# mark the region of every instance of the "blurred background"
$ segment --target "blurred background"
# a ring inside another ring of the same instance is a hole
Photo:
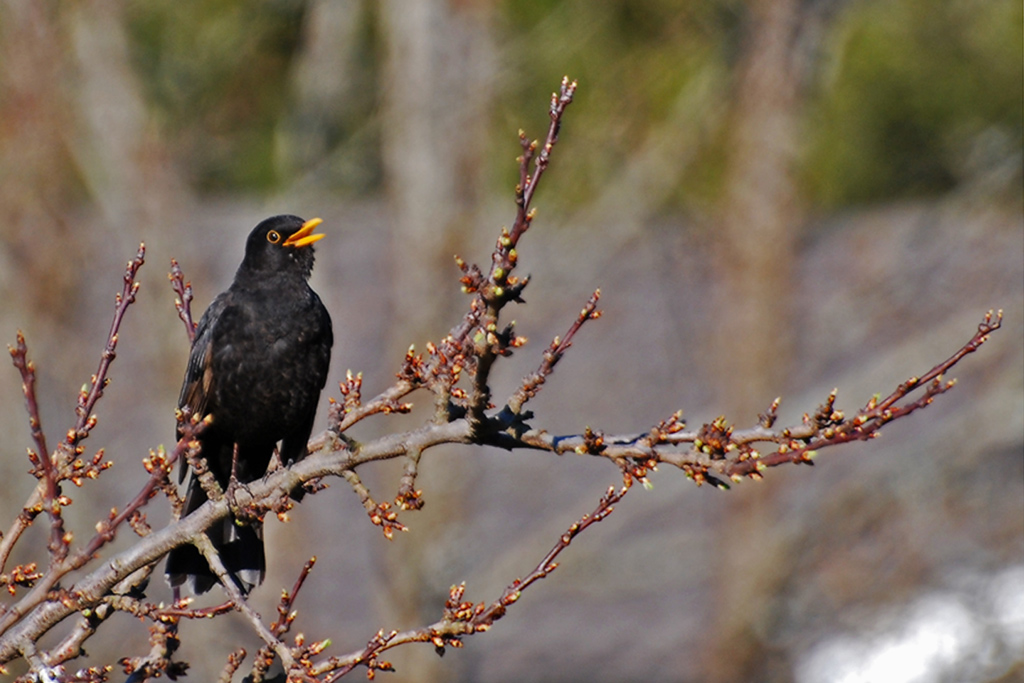
[[[917,683],[1024,680],[1024,217],[1022,213],[1022,4],[1017,0],[417,0],[0,1],[0,336],[10,344],[21,328],[38,367],[43,422],[52,444],[73,422],[77,390],[96,369],[125,262],[146,241],[141,297],[128,315],[90,449],[104,447],[116,468],[72,496],[68,525],[82,540],[112,505],[122,506],[145,481],[141,456],[173,439],[174,407],[189,348],[165,276],[175,256],[196,288],[195,315],[231,281],[248,231],[264,216],[285,212],[326,219],[313,282],[334,317],[336,347],[324,405],[347,368],[363,372],[368,396],[390,384],[406,347],[444,336],[466,304],[451,254],[485,261],[500,226],[513,220],[518,129],[543,137],[550,93],[565,73],[581,82],[551,168],[535,200],[540,214],[520,248],[520,267],[534,275],[523,308],[512,312],[530,344],[496,369],[495,397],[505,396],[537,364],[548,339],[565,331],[594,287],[602,287],[604,318],[586,328],[534,404],[537,425],[556,432],[641,432],[681,408],[692,427],[722,414],[742,428],[781,394],[781,421],[797,422],[835,387],[847,413],[945,358],[967,340],[988,308],[1005,308],[1004,330],[954,371],[960,385],[927,410],[888,427],[877,442],[824,451],[816,468],[782,468],[725,492],[692,486],[679,472],[663,471],[563,554],[561,569],[531,590],[492,631],[439,659],[428,645],[389,652],[397,681],[753,681]],[[409,628],[437,620],[450,585],[467,581],[467,598],[487,602],[537,563],[564,530],[621,477],[613,466],[588,458],[456,448],[428,453],[421,468],[426,508],[400,517],[412,530],[387,543],[343,482],[305,501],[287,526],[269,520],[270,574],[253,601],[265,616],[313,553],[320,559],[300,599],[296,631],[333,641],[329,655],[359,650],[379,628]],[[33,486],[24,452],[30,441],[17,372],[0,370],[0,519],[12,520]],[[182,625],[189,680],[213,680],[232,648],[259,646],[241,619]],[[88,643],[90,665],[145,652],[147,629],[125,616],[112,622]],[[393,463],[361,470],[379,501],[395,495],[400,468]],[[357,439],[413,424],[416,416],[358,425]],[[41,558],[46,538],[36,528],[11,562]],[[166,504],[156,499],[147,512],[154,526],[167,520]],[[154,578],[149,597],[167,600],[171,592]]]

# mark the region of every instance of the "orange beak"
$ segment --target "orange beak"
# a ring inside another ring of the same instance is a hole
[[[317,226],[324,221],[320,218],[314,218],[305,222],[298,231],[294,233],[283,242],[281,246],[299,248],[308,246],[325,237],[325,234],[311,234]]]

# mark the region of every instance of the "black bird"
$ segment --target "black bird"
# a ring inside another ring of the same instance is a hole
[[[228,489],[234,463],[236,480],[242,484],[264,477],[278,441],[282,463],[288,465],[304,457],[321,391],[325,384],[333,341],[331,319],[317,294],[307,284],[314,262],[314,243],[325,235],[312,233],[322,220],[307,220],[286,214],[265,219],[249,234],[242,262],[230,287],[214,299],[197,326],[178,404],[193,415],[212,416],[212,422],[200,433],[201,453],[221,487]],[[246,594],[262,582],[266,571],[261,522],[242,524],[229,517],[207,532],[236,585]],[[207,591],[218,581],[206,561],[193,545],[172,549],[165,572],[172,587],[188,583],[196,595]],[[189,479],[183,516],[189,514],[208,500],[194,473]],[[184,462],[179,477],[185,478]]]

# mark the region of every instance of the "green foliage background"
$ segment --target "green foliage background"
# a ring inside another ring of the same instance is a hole
[[[811,205],[828,208],[941,193],[991,166],[1019,159],[1022,145],[1022,4],[1016,0],[873,0],[838,4],[816,47],[806,85],[802,184]],[[744,28],[744,5],[736,0],[681,2],[674,0],[540,0],[528,2],[505,0],[495,10],[495,38],[500,54],[493,121],[494,150],[508,150],[509,129],[539,130],[544,125],[534,105],[563,73],[570,73],[582,83],[572,135],[583,139],[575,162],[559,176],[559,198],[569,203],[590,199],[651,127],[665,119],[680,88],[711,69],[718,88],[726,88]],[[300,40],[305,3],[295,0],[155,0],[129,4],[132,50],[151,105],[192,158],[195,188],[205,192],[268,191],[294,180],[275,160],[274,130],[289,110],[287,91],[289,68]],[[374,86],[384,52],[374,31],[368,30],[357,54],[366,72],[365,102],[339,113],[332,131],[337,145],[373,129],[378,111]],[[678,208],[715,198],[722,139],[713,129],[699,144],[699,160],[671,200]],[[378,190],[380,174],[338,180],[338,192]],[[493,181],[507,183],[507,154],[491,155]],[[365,162],[379,167],[379,148],[360,145]],[[374,21],[374,3],[364,3],[368,29]]]
[[[858,5],[837,25],[829,42],[830,59],[819,81],[808,126],[810,140],[804,174],[811,196],[823,205],[834,206],[941,192],[966,179],[965,174],[1014,155],[1018,160],[1022,142],[1022,4],[1018,2],[929,2],[925,0],[899,0]]]

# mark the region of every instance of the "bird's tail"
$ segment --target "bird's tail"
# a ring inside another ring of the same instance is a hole
[[[206,532],[230,576],[244,595],[263,582],[265,574],[265,559],[262,522],[257,522],[241,525],[230,516],[221,520]],[[208,563],[195,546],[186,545],[175,548],[169,553],[165,573],[169,584],[173,587],[184,585],[196,595],[204,593],[217,584],[218,580]],[[196,477],[192,475],[188,487],[183,515],[189,514],[208,500],[206,494]]]

